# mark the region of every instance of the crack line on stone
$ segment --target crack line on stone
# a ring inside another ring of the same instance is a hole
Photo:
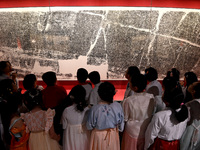
[[[183,49],[182,45],[181,47],[178,48],[179,54],[178,52],[178,56],[177,56],[172,68],[175,68],[175,66],[179,58],[181,53],[182,53]]]
[[[188,14],[188,12],[184,14],[181,19],[178,25],[177,25],[176,29],[179,28],[179,27],[182,23]]]
[[[104,40],[104,47],[106,54],[106,62],[108,57],[107,54],[108,56],[107,52],[107,48],[106,43],[107,42],[105,30],[104,28],[102,31],[103,32]]]
[[[114,23],[110,22],[110,24],[119,25],[122,27],[130,28],[135,29],[139,31],[150,32],[149,29],[139,28],[138,28],[134,26],[128,25],[129,26],[125,25],[124,25],[120,23]]]
[[[94,13],[90,12],[81,12],[82,14],[86,14],[96,16],[104,17],[104,15]]]
[[[144,56],[144,50],[141,57],[138,67],[139,68],[140,68],[142,61],[142,60]]]
[[[169,38],[174,39],[178,41],[181,41],[189,44],[196,47],[200,48],[200,45],[193,43],[187,40],[176,37],[167,35],[160,34],[156,34],[160,36]]]
[[[100,36],[101,32],[104,28],[105,20],[106,20],[105,17],[106,17],[108,12],[106,10],[106,14],[102,17],[102,20],[100,24],[100,27],[98,31],[94,42],[92,43],[91,41],[91,45],[89,50],[87,54],[85,55],[88,56],[89,56],[90,52],[91,53],[95,46]]]
[[[200,57],[197,62],[193,67],[191,70],[191,71],[195,71],[194,70],[198,65],[200,62]]]
[[[147,61],[147,65],[150,65],[150,56],[149,58],[150,53],[152,50],[155,39],[157,35],[156,32],[159,31],[159,27],[162,17],[165,12],[160,12],[158,18],[157,17],[157,22],[155,28],[156,29],[152,32],[153,34],[153,36],[150,43],[149,42],[148,50],[146,55]]]

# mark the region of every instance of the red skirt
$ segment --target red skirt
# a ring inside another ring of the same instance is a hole
[[[179,140],[169,141],[164,140],[157,138],[156,138],[154,142],[149,148],[148,150],[179,150],[180,148],[180,144]]]

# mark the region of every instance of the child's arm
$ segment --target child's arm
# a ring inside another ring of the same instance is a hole
[[[87,119],[86,126],[88,130],[92,130],[94,127],[95,129],[96,123],[93,110],[92,111],[92,107],[89,111],[88,118]]]
[[[161,124],[157,115],[155,114],[152,119],[150,123],[147,128],[145,135],[145,145],[144,150],[147,150],[150,146],[151,145],[153,144],[155,139],[158,135],[158,132],[159,134],[161,128]]]
[[[49,130],[49,134],[51,138],[57,141],[61,140],[60,139],[60,135],[56,134],[54,128],[53,124]]]

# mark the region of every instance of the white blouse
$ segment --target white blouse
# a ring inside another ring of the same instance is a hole
[[[89,84],[84,84],[86,85],[81,85],[85,88],[86,92],[86,96],[85,97],[86,101],[89,101],[89,97],[92,90],[92,86]]]
[[[180,139],[184,131],[185,131],[188,119],[187,119],[184,121],[179,123],[176,119],[175,115],[170,108],[166,108],[168,109],[159,112],[154,115],[151,122],[148,127],[145,134],[145,150],[152,144],[154,143],[154,139],[157,137],[161,139],[169,141],[178,140]]]
[[[146,86],[145,92],[146,90],[148,94],[148,90],[152,87],[157,87],[158,89],[159,95],[162,95],[162,86],[160,82],[156,80],[152,81]]]
[[[89,97],[89,103],[93,105],[97,105],[101,99],[98,94],[98,90],[100,85],[102,82],[101,82],[97,84],[95,84],[95,86],[92,90]]]
[[[124,112],[124,119],[126,123],[125,125],[125,129],[129,135],[133,138],[144,138],[145,132],[148,125],[151,120],[153,113],[154,113],[155,103],[153,95],[148,93],[136,93],[135,91],[134,95],[127,98],[123,101],[122,105]]]

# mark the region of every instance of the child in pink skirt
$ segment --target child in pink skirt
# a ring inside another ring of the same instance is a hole
[[[90,142],[90,150],[120,150],[119,135],[118,130],[123,132],[124,124],[124,118],[123,111],[121,105],[117,102],[113,102],[113,97],[115,94],[115,88],[112,84],[108,82],[104,82],[99,86],[98,93],[101,99],[101,101],[96,105],[92,107],[89,113],[89,115],[88,120],[86,125],[88,130],[92,130]]]

